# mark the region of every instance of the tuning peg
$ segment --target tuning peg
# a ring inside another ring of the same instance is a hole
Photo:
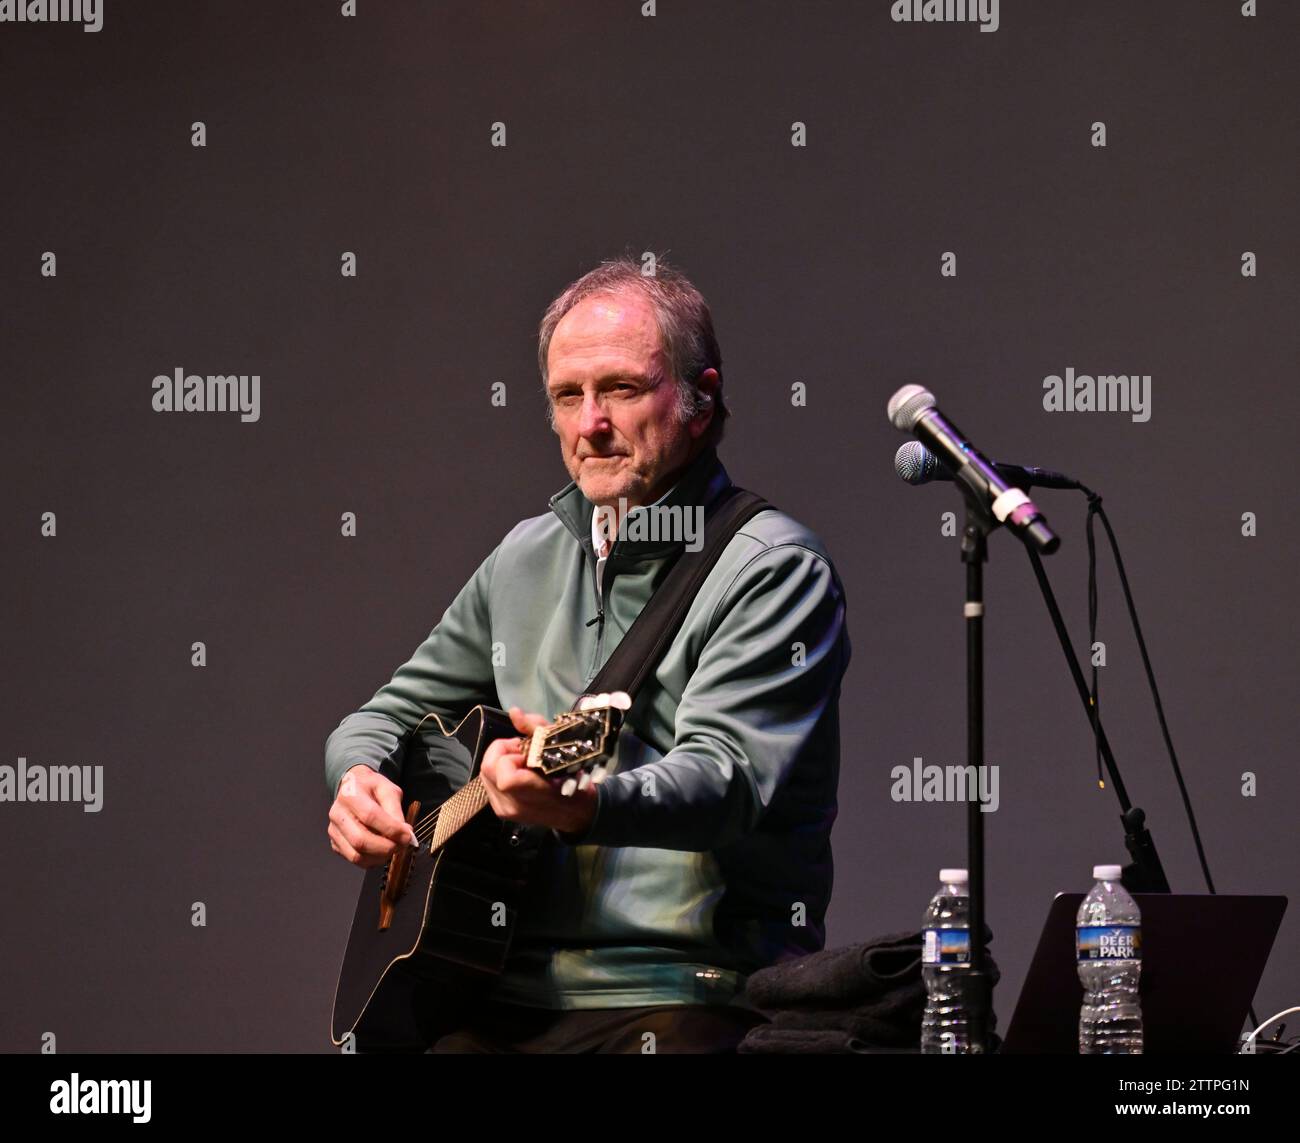
[[[578,786],[576,779],[570,777],[565,780],[560,789],[561,795],[567,797],[572,795]]]
[[[632,703],[630,696],[624,691],[583,695],[579,700],[575,709],[579,711],[611,707],[625,711],[629,709]]]
[[[578,779],[577,788],[580,790],[586,790],[592,783],[591,777],[588,771],[583,771]]]
[[[602,763],[594,767],[591,772],[591,781],[592,785],[599,785],[604,781],[608,773],[606,765]]]

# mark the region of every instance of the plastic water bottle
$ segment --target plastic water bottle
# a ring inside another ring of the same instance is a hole
[[[967,1054],[983,1049],[972,1046],[969,1023],[970,1001],[969,977],[970,961],[968,874],[966,869],[942,869],[939,874],[941,886],[929,903],[924,920],[922,973],[927,992],[927,1001],[922,1022],[921,1049],[923,1054]]]
[[[1142,1054],[1143,1034],[1138,990],[1141,965],[1140,909],[1120,881],[1122,870],[1119,865],[1098,865],[1092,870],[1096,883],[1083,901],[1077,915],[1077,956],[1079,977],[1084,989],[1079,1026],[1079,1051],[1083,1054]]]

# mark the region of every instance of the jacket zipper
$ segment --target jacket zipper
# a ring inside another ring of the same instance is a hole
[[[605,599],[608,589],[608,577],[609,559],[613,557],[612,547],[609,555],[606,559],[605,571],[607,575],[598,579],[596,571],[597,561],[593,555],[593,582],[596,591],[598,606],[598,612],[596,617],[587,623],[588,628],[593,623],[597,623],[597,640],[594,659],[588,681],[595,676],[601,662],[601,652],[603,644],[603,636],[605,616]]]

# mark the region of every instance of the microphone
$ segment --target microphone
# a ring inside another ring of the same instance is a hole
[[[920,485],[935,480],[955,481],[953,473],[936,455],[915,439],[900,446],[895,457],[895,468],[898,476],[910,485]],[[1008,483],[1027,489],[1034,485],[1053,488],[1078,489],[1082,487],[1078,482],[1060,472],[1031,466],[1026,467],[994,462],[993,466]]]
[[[1022,541],[1049,555],[1059,547],[1060,540],[1048,527],[1044,516],[1025,492],[1003,478],[994,465],[980,454],[965,438],[963,433],[939,412],[935,397],[921,385],[908,385],[899,389],[889,401],[887,411],[891,423],[901,431],[913,434],[953,471],[956,480],[975,495],[999,523],[1006,524]]]

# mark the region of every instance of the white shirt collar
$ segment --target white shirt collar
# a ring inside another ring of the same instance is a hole
[[[593,511],[592,522],[592,539],[593,549],[598,559],[606,558],[601,554],[606,538],[601,522],[602,515],[600,510],[597,506]]]

